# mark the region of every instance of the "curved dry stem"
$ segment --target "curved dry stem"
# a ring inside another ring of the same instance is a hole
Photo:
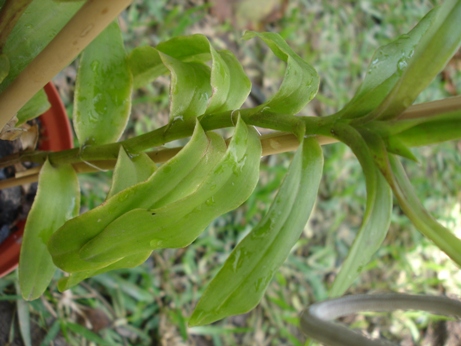
[[[322,343],[327,346],[374,346],[389,345],[389,343],[378,340],[370,340],[341,325],[330,321],[342,316],[359,312],[370,311],[390,312],[398,310],[421,310],[430,312],[435,314],[446,315],[461,317],[461,301],[439,296],[412,295],[397,293],[390,293],[388,294],[364,294],[352,295],[320,302],[312,305],[302,313],[300,327],[304,334]]]

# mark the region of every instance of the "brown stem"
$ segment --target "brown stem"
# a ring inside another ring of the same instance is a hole
[[[44,49],[18,76],[7,88],[0,96],[0,129],[2,129],[8,121],[16,115],[20,108],[42,88],[49,81],[66,66],[106,27],[133,1],[131,0],[88,0],[74,16]]]

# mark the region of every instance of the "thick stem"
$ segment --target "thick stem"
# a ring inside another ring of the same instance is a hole
[[[0,129],[2,129],[9,120],[13,118],[25,103],[31,98],[48,82],[59,72],[65,67],[108,25],[133,1],[131,0],[88,0],[75,15],[66,25],[35,59],[25,68],[0,96]]]
[[[299,142],[295,135],[288,133],[273,133],[261,136],[262,156],[266,156],[295,150],[299,146]],[[6,188],[17,186],[38,181],[39,172],[41,167],[35,167],[17,175],[16,178],[12,178],[0,181],[0,190]],[[110,170],[115,167],[116,159],[111,160],[101,160],[95,161],[74,163],[73,166],[77,173],[87,173],[96,172],[102,170]],[[159,163],[166,162],[177,154],[182,148],[178,147],[153,151],[147,154],[154,162]],[[319,143],[324,145],[336,142],[336,140],[330,137],[317,136]]]
[[[78,172],[94,172],[98,169],[112,169],[121,145],[130,153],[139,153],[172,141],[190,136],[193,130],[190,125],[177,121],[156,130],[122,142],[99,146],[73,149],[54,153],[44,152],[38,152],[26,153],[19,157],[15,157],[8,160],[2,159],[0,167],[5,167],[19,162],[30,161],[40,163],[46,162],[47,157],[53,164],[73,164]],[[461,97],[456,97],[445,100],[437,101],[412,106],[400,116],[400,120],[432,117],[444,112],[449,112],[461,109]],[[307,135],[316,135],[322,145],[337,142],[328,130],[333,118],[325,117],[293,117],[288,117],[287,123],[284,127],[294,132],[292,127],[300,121],[304,122]],[[296,150],[299,142],[294,134],[277,132],[262,137],[263,155],[269,155]],[[205,131],[234,126],[234,115],[231,111],[218,114],[202,117],[201,123]],[[284,117],[277,117],[278,121],[269,120],[262,116],[245,116],[243,111],[241,115],[248,124],[268,128],[279,129],[279,121]],[[18,185],[37,180],[38,172],[28,171],[20,177],[7,180],[0,182],[0,189]],[[173,150],[155,150],[152,155],[158,155],[152,159],[156,162],[164,162],[173,156]],[[107,162],[111,162],[106,167]],[[101,162],[105,162],[104,166]]]

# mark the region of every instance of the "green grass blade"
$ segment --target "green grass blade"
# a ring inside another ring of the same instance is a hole
[[[45,290],[54,275],[56,268],[48,251],[46,244],[53,233],[67,221],[78,214],[80,205],[80,193],[76,174],[71,166],[60,166],[55,168],[47,161],[42,168],[40,174],[37,194],[26,222],[20,255],[19,270],[19,280],[22,296],[27,300],[37,299]]]
[[[317,195],[323,168],[323,155],[320,147],[314,138],[306,138],[298,150],[283,182],[268,212],[258,225],[238,244],[208,287],[195,309],[189,321],[190,326],[209,324],[215,321],[231,315],[244,313],[254,308],[260,301],[272,277],[287,257],[290,251],[298,239],[309,217]]]
[[[22,298],[18,298],[16,302],[17,310],[18,320],[20,331],[21,336],[25,346],[32,346],[31,336],[30,323],[30,315],[29,306],[27,302]],[[17,282],[15,282],[16,292],[20,292],[19,286]]]
[[[120,28],[117,22],[113,22],[84,50],[80,60],[76,84],[73,120],[74,126],[79,142],[83,146],[89,144],[103,144],[115,142],[119,139],[126,126],[131,109],[132,76],[127,61]]]

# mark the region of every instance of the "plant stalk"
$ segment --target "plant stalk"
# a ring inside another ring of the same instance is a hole
[[[74,16],[43,50],[18,76],[4,91],[0,96],[0,130],[4,127],[10,119],[12,119],[27,101],[33,97],[36,93],[58,73],[75,59],[78,54],[126,8],[133,0],[88,0]]]
[[[295,150],[299,146],[299,142],[295,135],[288,133],[271,133],[266,135],[261,136],[262,156],[266,156]],[[18,174],[16,177],[0,181],[0,190],[6,188],[32,183],[38,181],[39,173],[41,167],[35,167]],[[74,163],[73,166],[77,173],[88,173],[100,171],[112,170],[115,166],[117,160],[102,160],[87,162],[82,162]],[[152,160],[157,163],[166,162],[177,154],[183,147],[172,148],[157,150],[147,153]],[[335,138],[319,136],[317,138],[320,144],[324,145],[336,142]]]
[[[135,154],[172,141],[190,136],[193,130],[191,126],[178,121],[169,124],[153,131],[121,142],[98,146],[72,149],[55,153],[43,152],[36,152],[26,153],[21,156],[13,157],[9,160],[4,158],[0,167],[5,167],[19,162],[28,161],[43,163],[48,159],[55,164],[72,164],[78,173],[94,172],[100,170],[108,170],[113,169],[121,145],[127,152]],[[461,96],[410,106],[398,119],[400,120],[426,118],[461,109]],[[260,137],[264,156],[296,150],[299,144],[297,137],[291,133],[283,133],[279,131]],[[293,116],[290,120],[288,128],[292,127],[300,118],[307,122],[311,121],[313,126],[306,126],[309,134],[316,135],[321,145],[337,142],[337,140],[327,134],[323,136],[318,134],[315,127],[327,122],[328,117],[306,117],[302,118]],[[232,112],[225,112],[217,115],[202,118],[201,125],[206,131],[221,128],[234,126]],[[37,181],[39,169],[35,168],[25,171],[15,178],[0,181],[0,189],[16,186]],[[148,154],[154,161],[159,163],[167,161],[177,153],[181,148],[154,150]],[[255,118],[242,116],[249,125],[265,127],[275,127],[272,121],[266,122],[262,115]]]

